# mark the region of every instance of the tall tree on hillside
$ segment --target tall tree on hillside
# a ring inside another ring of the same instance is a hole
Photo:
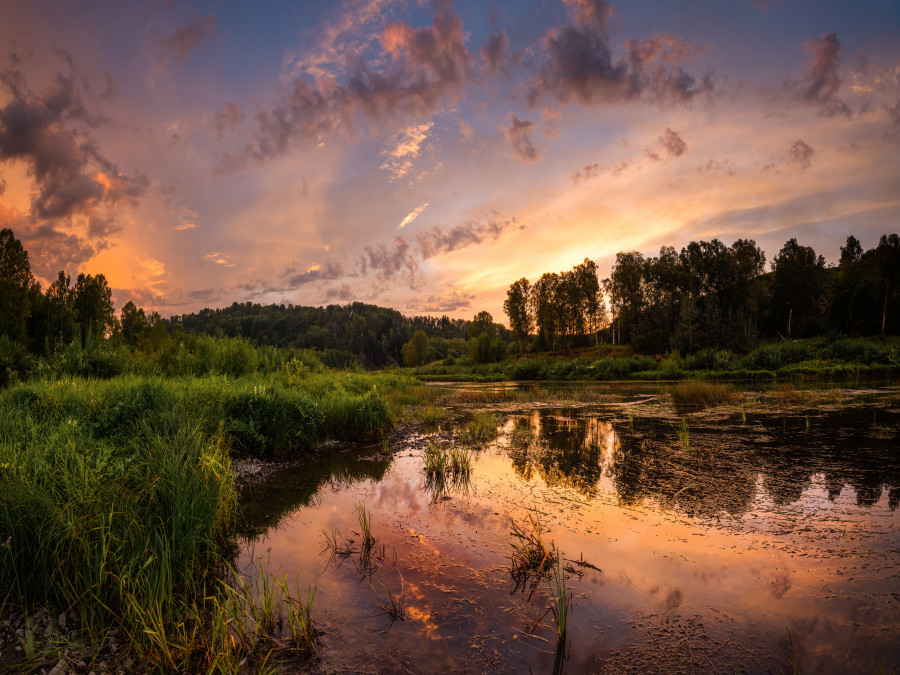
[[[28,253],[9,228],[5,228],[0,231],[0,335],[7,335],[10,339],[24,344],[27,338],[26,327],[31,308],[30,290],[35,283],[30,267]]]
[[[94,276],[81,273],[77,278],[74,288],[74,295],[73,306],[77,313],[80,330],[81,343],[83,347],[88,345],[89,339],[104,338],[107,330],[113,328],[115,321],[115,314],[111,296],[111,291],[103,274]]]
[[[822,297],[825,264],[824,257],[816,254],[813,248],[800,245],[795,238],[791,238],[783,247],[775,257],[773,263],[774,278],[773,299],[776,311],[781,311],[788,338],[792,336],[795,326],[799,328],[798,333],[808,332],[808,327],[816,317]]]
[[[519,352],[528,350],[528,337],[531,331],[533,324],[531,309],[529,302],[530,285],[528,280],[524,277],[512,283],[507,292],[507,298],[504,302],[503,307],[510,323],[510,328],[514,332]]]
[[[875,270],[882,299],[882,309],[881,332],[884,335],[888,312],[888,302],[897,291],[898,282],[900,282],[900,236],[894,234],[881,236],[878,246],[875,250],[874,258]]]

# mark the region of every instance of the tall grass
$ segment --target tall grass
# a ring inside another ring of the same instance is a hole
[[[670,389],[674,404],[679,407],[706,407],[712,405],[719,405],[738,401],[741,397],[729,386],[704,380],[689,380],[673,385]]]
[[[210,652],[214,632],[220,643],[251,638],[227,606],[217,583],[236,517],[235,480],[231,465],[231,454],[281,455],[303,452],[326,437],[364,438],[383,433],[394,421],[382,394],[400,380],[388,375],[322,372],[299,368],[295,362],[292,368],[267,376],[162,379],[155,376],[122,376],[105,381],[70,378],[27,382],[0,392],[0,534],[0,596],[21,609],[38,605],[66,612],[86,637],[98,639],[116,627],[130,640],[129,649],[150,668],[194,670],[200,658],[217,662]],[[283,584],[267,580],[251,611],[257,634],[270,633],[285,622],[284,605],[302,643],[310,619],[295,601],[289,602]],[[233,655],[245,658],[256,642],[232,649]]]
[[[458,432],[458,436],[463,444],[468,444],[485,443],[495,438],[499,434],[498,429],[500,422],[499,416],[493,413],[487,412],[481,412],[474,415]]]

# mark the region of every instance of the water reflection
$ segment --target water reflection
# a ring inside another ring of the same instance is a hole
[[[628,417],[615,413],[600,415],[569,409],[541,409],[513,415],[504,429],[510,461],[518,476],[529,482],[538,475],[548,487],[570,487],[585,497],[594,498],[600,489],[615,492],[621,504],[633,506],[650,499],[668,507],[674,505],[691,515],[743,514],[751,510],[761,496],[780,506],[796,503],[815,485],[823,482],[827,498],[834,503],[848,485],[854,491],[857,506],[870,507],[878,503],[887,490],[887,502],[892,511],[900,505],[900,460],[884,436],[898,429],[898,413],[882,410],[875,425],[872,410],[853,410],[819,413],[811,424],[807,415],[741,417],[713,420],[689,419],[690,441],[688,448],[678,441],[673,420]]]
[[[326,487],[335,492],[354,483],[369,480],[377,482],[383,479],[391,463],[391,455],[384,455],[373,449],[345,448],[326,452],[321,456],[311,458],[298,467],[291,466],[277,472],[261,483],[252,485],[246,490],[241,500],[241,536],[253,540],[273,528],[298,508],[312,505]]]

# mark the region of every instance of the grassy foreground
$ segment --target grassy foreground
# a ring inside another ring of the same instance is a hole
[[[232,671],[261,644],[267,622],[254,620],[256,608],[227,570],[228,548],[237,513],[231,456],[286,457],[304,453],[327,438],[361,440],[378,438],[399,416],[405,402],[415,403],[418,384],[397,375],[328,371],[314,372],[289,364],[276,373],[233,378],[221,376],[165,378],[154,376],[121,376],[106,380],[74,378],[34,381],[0,391],[0,611],[6,602],[26,617],[21,641],[25,670],[57,658],[35,651],[29,618],[37,607],[47,608],[50,615],[65,614],[68,625],[97,651],[100,644],[114,628],[127,653],[146,669]]]

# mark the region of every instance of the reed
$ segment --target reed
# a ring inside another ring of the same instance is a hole
[[[558,556],[552,545],[548,547],[543,538],[543,529],[539,519],[534,518],[532,514],[528,514],[525,523],[521,526],[513,520],[511,533],[514,539],[511,543],[512,551],[510,558],[509,572],[515,583],[515,590],[530,588],[529,598],[533,594],[541,580],[548,578],[551,573],[552,566],[558,562]]]
[[[680,444],[686,449],[690,449],[690,435],[687,422],[685,418],[681,418],[679,426],[676,429]]]
[[[501,421],[498,415],[488,412],[476,413],[471,420],[466,423],[458,432],[458,436],[463,444],[470,444],[485,443],[495,438],[498,434],[498,428]]]
[[[697,408],[734,403],[740,399],[740,395],[730,387],[726,385],[705,380],[690,380],[678,383],[669,388],[674,404],[679,407],[693,407]]]
[[[404,621],[406,617],[406,611],[403,598],[404,592],[404,578],[400,573],[400,590],[399,594],[394,594],[383,577],[379,575],[377,582],[377,586],[371,586],[376,593],[376,603],[381,610],[389,617],[392,623],[398,620]]]

